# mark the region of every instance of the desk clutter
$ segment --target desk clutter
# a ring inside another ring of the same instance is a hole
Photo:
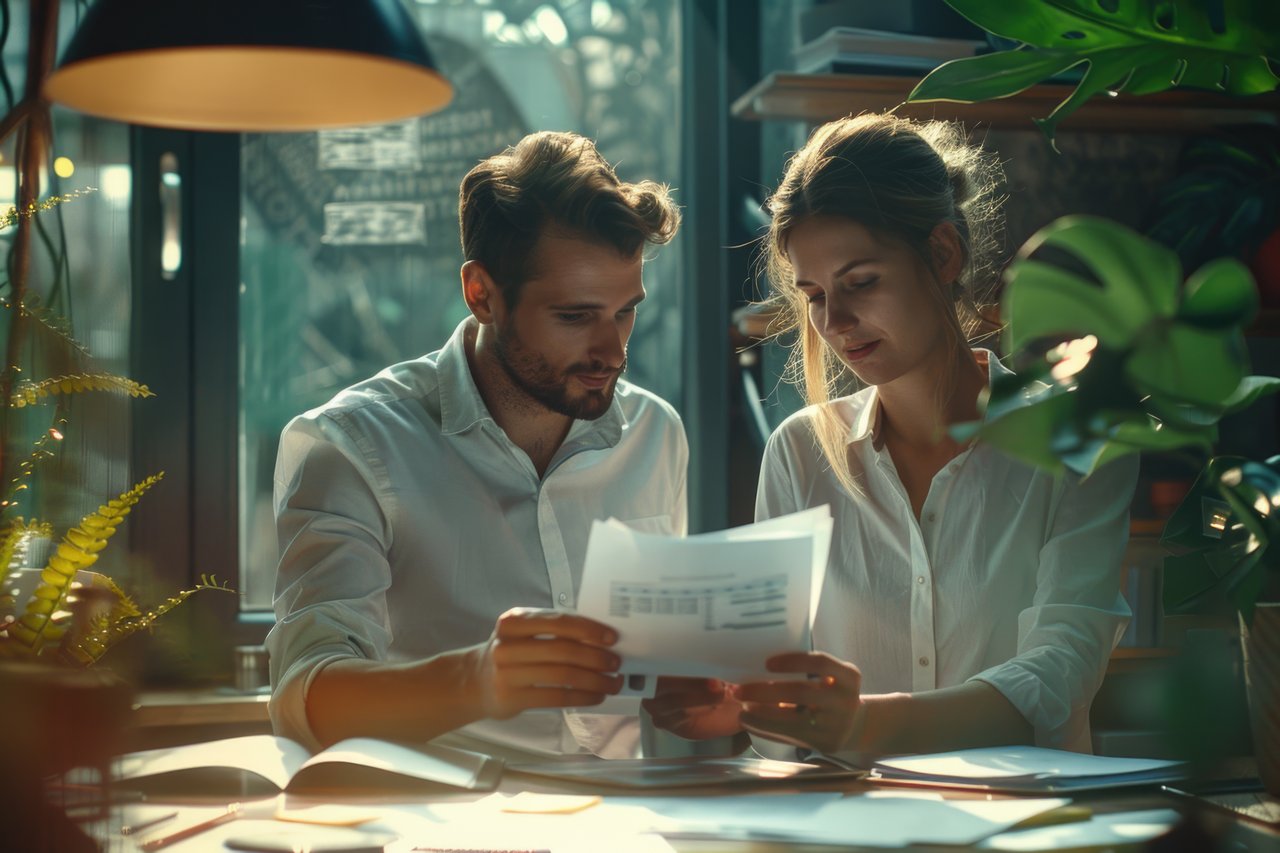
[[[251,851],[511,851],[659,853],[717,840],[717,850],[756,850],[758,844],[880,848],[963,847],[986,850],[1133,850],[1169,832],[1182,818],[1173,799],[1161,800],[1159,782],[1181,778],[1185,768],[1175,762],[1109,758],[1022,747],[996,748],[885,760],[866,773],[821,762],[783,762],[744,757],[607,761],[576,758],[518,764],[460,749],[415,748],[369,739],[348,740],[311,757],[296,743],[270,736],[255,736],[131,754],[115,760],[113,789],[117,795],[142,795],[144,800],[118,805],[94,832],[106,849],[124,851],[246,850]],[[887,775],[912,776],[910,788],[888,783]],[[1107,796],[1080,794],[1096,788],[1108,788]],[[204,796],[191,797],[196,779]]]

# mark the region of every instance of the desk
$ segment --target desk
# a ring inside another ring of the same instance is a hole
[[[591,815],[591,809],[618,804],[617,796],[679,796],[686,804],[701,802],[719,806],[736,796],[760,798],[761,809],[770,808],[770,798],[780,794],[832,792],[849,795],[892,790],[860,781],[821,781],[775,785],[758,784],[640,791],[600,788],[578,783],[510,776],[500,784],[499,793],[603,794],[604,802],[578,814]],[[656,836],[630,845],[632,836],[622,830],[623,821],[584,821],[574,816],[539,816],[537,820],[579,820],[577,827],[589,835],[576,845],[558,849],[620,853],[656,853],[673,850],[683,853],[815,853],[834,850],[885,849],[853,846],[802,845],[771,841],[676,837],[664,841]],[[167,798],[152,795],[145,805],[115,806],[108,818],[88,827],[100,845],[113,853],[131,853],[140,849],[138,842],[176,830],[224,809],[227,800],[208,797]],[[1208,849],[1211,837],[1227,844],[1219,849],[1262,852],[1280,849],[1280,828],[1240,819],[1224,811],[1202,811],[1198,827],[1183,827],[1187,843],[1169,849],[1188,850]],[[371,794],[322,800],[280,796],[290,808],[320,803],[399,816],[420,814],[427,807],[457,807],[476,803],[491,795],[471,792],[441,792],[427,795]],[[1074,803],[1088,806],[1096,816],[1150,809],[1186,808],[1186,801],[1152,790],[1096,793],[1073,797]],[[164,848],[165,853],[223,850],[224,839],[260,826],[256,821],[273,813],[279,802],[273,797],[245,801],[248,812],[243,818]],[[141,820],[148,814],[164,813],[177,809],[181,814],[138,836],[122,837],[118,829],[126,819]],[[914,851],[953,851],[957,846],[917,845],[901,848]],[[971,798],[975,795],[948,793],[947,798]],[[1142,842],[1114,849],[1142,849]],[[411,845],[387,847],[388,851],[412,849]],[[503,850],[522,849],[505,844]],[[389,818],[382,826],[395,825]]]

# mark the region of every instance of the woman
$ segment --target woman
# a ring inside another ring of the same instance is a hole
[[[800,332],[792,360],[810,405],[777,428],[765,451],[757,500],[758,520],[828,503],[836,520],[830,558],[813,632],[814,651],[776,655],[766,666],[790,678],[735,686],[703,681],[669,681],[647,707],[659,726],[693,739],[748,731],[754,735],[849,758],[1024,742],[1089,752],[1088,708],[1129,613],[1117,589],[1136,471],[1132,459],[1108,466],[1084,481],[1040,472],[985,445],[957,442],[947,428],[980,418],[979,397],[993,379],[1009,372],[991,352],[970,348],[975,286],[990,279],[999,168],[992,155],[967,145],[959,129],[939,122],[922,125],[888,115],[866,115],[827,123],[793,156],[769,205],[772,221],[766,247],[771,278],[790,326]],[[865,388],[832,400],[832,389],[852,377]]]

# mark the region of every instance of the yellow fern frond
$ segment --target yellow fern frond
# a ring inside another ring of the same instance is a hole
[[[112,392],[126,394],[133,397],[150,397],[154,395],[147,386],[126,378],[104,373],[93,374],[71,374],[38,381],[24,381],[11,393],[10,406],[17,408],[32,405],[51,394],[67,394],[91,391]]]
[[[26,521],[19,516],[0,531],[0,583],[6,578],[15,560],[23,558],[31,539],[38,536],[51,538],[53,530],[50,524],[36,520]]]
[[[69,321],[64,317],[40,305],[38,299],[29,295],[26,300],[17,304],[17,309],[21,318],[34,321],[36,330],[48,336],[56,338],[82,356],[89,356],[87,348],[72,336]],[[0,308],[11,311],[14,309],[14,304],[4,298],[0,303]]]
[[[92,629],[63,650],[64,655],[72,661],[85,666],[92,665],[117,643],[143,629],[150,629],[158,619],[199,591],[212,590],[235,593],[227,583],[218,583],[215,576],[201,575],[201,581],[194,588],[180,591],[151,610],[130,617],[104,618],[96,622]]]
[[[31,454],[19,464],[17,474],[12,479],[7,493],[0,503],[0,513],[9,511],[17,505],[17,495],[28,488],[28,483],[39,464],[55,457],[56,453],[48,448],[52,443],[55,447],[64,437],[59,425],[65,426],[65,419],[57,419],[54,423],[33,445]]]
[[[73,191],[60,196],[50,196],[43,201],[31,204],[21,210],[12,206],[0,216],[0,230],[14,226],[23,219],[29,218],[63,204],[97,191],[97,187],[86,187],[85,189]]]
[[[80,524],[66,533],[41,573],[41,581],[21,616],[7,627],[11,638],[39,653],[48,645],[55,645],[66,630],[54,622],[53,615],[62,609],[76,572],[92,565],[122,520],[145,493],[163,478],[165,473],[161,472],[142,481],[81,520]]]

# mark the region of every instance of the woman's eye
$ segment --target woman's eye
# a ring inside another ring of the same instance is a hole
[[[818,292],[808,293],[805,296],[807,303],[811,305],[821,303],[825,298],[825,294],[819,290]]]
[[[859,290],[867,288],[875,284],[878,280],[877,275],[872,277],[854,280],[851,280],[845,283],[845,287],[850,290]]]

